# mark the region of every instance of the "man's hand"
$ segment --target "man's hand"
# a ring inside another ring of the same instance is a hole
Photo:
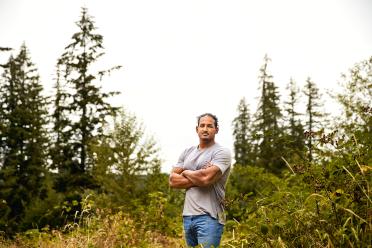
[[[210,163],[212,162],[207,161],[209,162],[205,163],[207,164],[203,166],[202,169],[205,169],[210,167],[214,165]]]
[[[222,175],[220,168],[208,162],[206,166],[199,170],[194,171],[190,170],[183,170],[180,174],[189,180],[195,185],[197,186],[204,187],[211,185],[217,181]]]
[[[181,174],[184,170],[183,169],[179,167],[174,167],[176,168],[173,168],[169,178],[169,183],[170,187],[175,188],[183,189],[187,189],[196,186],[190,180]]]

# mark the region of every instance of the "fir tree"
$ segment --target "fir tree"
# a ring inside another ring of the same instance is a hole
[[[272,80],[272,76],[268,72],[267,66],[269,62],[269,57],[265,56],[263,65],[260,70],[260,80],[261,96],[259,100],[259,104],[255,120],[255,133],[259,151],[258,154],[258,164],[272,172],[279,173],[282,168],[284,168],[284,163],[281,158],[282,154],[281,149],[277,148],[283,146],[282,135],[283,137],[283,132],[279,124],[279,120],[282,116],[279,106],[279,95],[277,91],[277,88]]]
[[[238,110],[238,115],[233,121],[234,150],[235,158],[235,163],[241,165],[254,165],[256,160],[255,146],[253,142],[252,133],[252,123],[249,108],[244,98],[242,98],[239,103],[237,110]]]
[[[103,36],[99,34],[95,33],[96,28],[92,19],[87,13],[87,9],[83,8],[81,18],[77,23],[79,31],[72,36],[72,42],[66,47],[64,52],[58,61],[58,66],[61,74],[60,81],[56,84],[57,93],[55,101],[55,111],[54,116],[56,123],[55,130],[57,139],[59,138],[63,146],[63,152],[67,154],[67,160],[58,162],[57,166],[59,172],[65,172],[69,173],[71,177],[65,177],[75,180],[68,180],[64,182],[75,188],[80,188],[95,187],[90,172],[93,166],[93,161],[89,154],[91,154],[90,147],[95,138],[103,134],[103,126],[108,116],[114,115],[117,109],[111,106],[106,99],[117,93],[113,92],[107,93],[102,93],[101,87],[97,86],[97,80],[101,80],[103,75],[112,69],[95,73],[92,70],[92,66],[104,55],[103,48]],[[57,149],[59,144],[54,145]],[[54,157],[54,161],[59,160]]]
[[[5,229],[10,232],[24,227],[20,226],[25,210],[32,200],[38,199],[42,199],[46,197],[46,190],[44,186],[44,180],[46,175],[47,137],[45,129],[46,123],[46,113],[47,100],[42,94],[42,86],[35,66],[31,60],[29,54],[25,45],[22,45],[19,54],[14,58],[11,56],[4,68],[3,79],[0,92],[1,106],[0,114],[2,119],[1,134],[2,145],[1,154],[2,164],[0,172],[1,192],[0,198],[5,201],[8,209],[2,217],[1,221],[5,221],[6,224]]]
[[[128,204],[128,198],[141,198],[145,194],[154,190],[162,184],[160,176],[160,168],[161,162],[158,156],[158,149],[155,142],[152,138],[145,138],[143,125],[139,124],[135,116],[123,110],[115,119],[114,127],[107,135],[99,140],[94,147],[93,153],[95,160],[94,174],[98,182],[102,185],[105,192],[111,195],[113,203]],[[152,188],[145,189],[146,185],[152,185]]]
[[[306,84],[304,89],[304,93],[307,98],[306,111],[307,116],[306,117],[307,121],[306,122],[306,133],[308,138],[307,141],[308,157],[309,161],[312,161],[314,156],[314,150],[313,141],[315,133],[320,131],[325,128],[322,124],[322,120],[324,120],[325,114],[319,110],[322,105],[321,102],[321,95],[318,88],[314,82],[313,82],[310,77],[306,79]]]
[[[337,94],[336,98],[343,108],[343,117],[338,125],[342,134],[351,137],[355,137],[355,144],[358,148],[359,154],[358,159],[360,164],[369,165],[372,161],[372,149],[371,151],[372,143],[372,57],[356,64],[350,69],[348,73],[342,76],[344,92]]]
[[[72,130],[71,128],[72,124],[68,116],[69,110],[68,112],[69,106],[66,100],[70,95],[65,92],[61,84],[62,79],[61,78],[59,66],[57,66],[57,75],[55,89],[54,106],[54,110],[52,115],[53,123],[53,127],[52,144],[50,150],[50,155],[52,160],[51,169],[58,171],[55,181],[55,188],[59,191],[64,192],[68,191],[68,184],[76,179],[70,177],[75,174],[73,173],[74,167],[74,152],[72,144]]]
[[[299,117],[301,114],[296,111],[296,106],[298,103],[298,97],[299,91],[294,80],[291,78],[289,84],[287,85],[287,89],[289,93],[288,101],[284,101],[284,109],[286,113],[286,119],[287,121],[285,145],[286,155],[286,159],[291,162],[297,160],[297,158],[302,158],[305,148],[305,141],[304,130],[303,126]]]

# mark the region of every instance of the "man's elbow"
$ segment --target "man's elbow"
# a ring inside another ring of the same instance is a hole
[[[169,181],[168,179],[169,185],[172,189],[173,188],[179,188],[179,186],[175,177],[173,173],[172,172],[170,176],[169,177]]]
[[[169,177],[169,178],[168,182],[170,187],[173,188],[175,187],[174,176],[173,178],[172,173]]]
[[[170,188],[177,189],[186,189],[189,188],[184,185],[179,183],[180,182],[169,181],[169,184]]]

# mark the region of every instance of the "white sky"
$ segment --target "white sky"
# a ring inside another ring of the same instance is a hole
[[[274,81],[283,91],[291,76],[301,87],[309,75],[322,90],[336,89],[340,75],[355,63],[372,56],[372,1],[366,0],[218,0],[84,0],[0,0],[0,46],[14,47],[16,54],[23,41],[31,51],[31,58],[38,68],[48,95],[53,84],[56,61],[77,30],[75,23],[80,17],[81,7],[85,6],[94,18],[99,33],[104,36],[105,54],[101,69],[121,64],[124,68],[110,77],[103,89],[121,91],[121,95],[112,101],[134,113],[145,124],[147,133],[154,136],[161,150],[161,156],[164,161],[163,170],[167,173],[185,147],[197,144],[198,140],[195,132],[196,116],[205,112],[212,112],[220,118],[220,132],[217,136],[218,142],[232,149],[233,145],[231,123],[237,114],[236,109],[240,98],[245,97],[251,105],[251,112],[255,111],[258,94],[258,74],[264,55],[268,54],[272,61],[268,69],[274,77]],[[10,53],[0,54],[0,62],[5,62]],[[328,112],[333,112],[330,102],[325,107]]]

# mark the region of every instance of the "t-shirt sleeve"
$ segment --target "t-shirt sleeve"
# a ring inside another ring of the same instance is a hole
[[[183,151],[179,157],[178,161],[174,166],[173,164],[173,168],[184,168],[184,162],[186,155],[186,153],[187,149]]]
[[[231,166],[231,153],[228,148],[224,148],[219,150],[215,153],[215,154],[211,162],[212,164],[216,166],[221,170],[222,174],[224,174],[227,169]]]

